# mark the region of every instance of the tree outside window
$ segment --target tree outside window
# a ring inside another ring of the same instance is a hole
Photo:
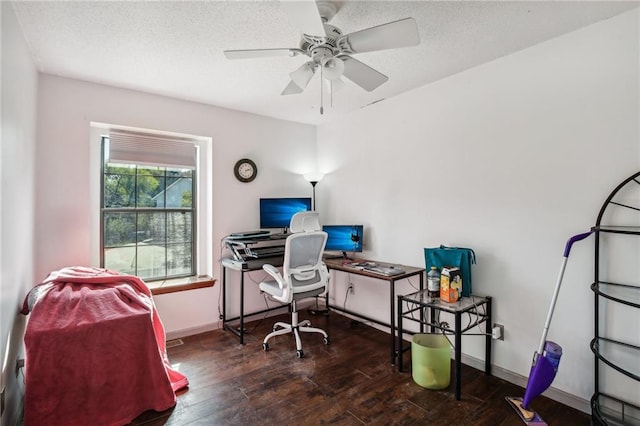
[[[102,267],[137,276],[149,281],[195,275],[195,224],[194,179],[197,170],[144,165],[114,164],[103,162],[102,177],[102,189],[103,193],[101,213],[102,235]]]

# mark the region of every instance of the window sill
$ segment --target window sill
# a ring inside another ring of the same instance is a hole
[[[146,283],[151,290],[153,296],[158,295],[209,287],[213,287],[215,284],[215,279],[206,275],[196,276],[152,282]]]

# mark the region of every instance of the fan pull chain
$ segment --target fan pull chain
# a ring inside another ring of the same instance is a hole
[[[324,66],[320,65],[321,73],[320,83],[321,89],[321,97],[320,114],[323,115],[323,98],[324,86],[323,88],[324,83],[323,70]]]
[[[333,107],[333,80],[330,80],[330,105],[332,109]]]

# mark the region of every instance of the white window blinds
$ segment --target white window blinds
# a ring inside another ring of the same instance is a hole
[[[161,135],[155,135],[117,130],[110,130],[109,137],[108,163],[139,164],[177,168],[183,168],[196,169],[196,141]]]

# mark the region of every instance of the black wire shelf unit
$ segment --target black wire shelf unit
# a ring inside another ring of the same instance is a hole
[[[591,286],[594,296],[594,337],[590,344],[594,357],[594,393],[591,399],[592,418],[595,424],[606,425],[640,425],[640,327],[640,237],[640,171],[621,182],[610,194],[600,209],[593,231],[595,236],[594,265],[594,281]]]

